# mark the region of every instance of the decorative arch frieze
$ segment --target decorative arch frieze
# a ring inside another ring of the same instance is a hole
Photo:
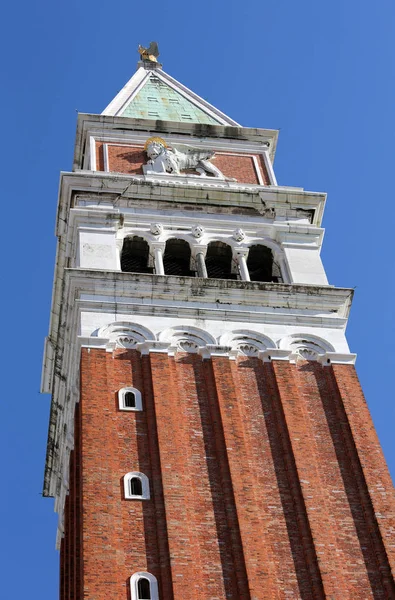
[[[193,353],[197,353],[199,349],[208,345],[216,343],[214,338],[207,332],[202,329],[190,326],[181,326],[183,325],[170,328],[163,331],[158,335],[158,340],[161,342],[168,342],[169,346],[174,351],[180,351]]]
[[[303,334],[293,334],[280,340],[279,345],[280,349],[288,350],[291,352],[290,357],[291,360],[303,359],[306,360],[319,360],[320,357],[328,352],[334,352],[333,346],[325,340],[317,336],[301,333]]]
[[[105,344],[106,350],[111,351],[117,348],[135,349],[144,354],[152,352],[165,352],[171,355],[181,352],[200,354],[204,359],[213,356],[227,356],[231,359],[241,356],[258,357],[264,361],[279,360],[289,360],[293,362],[300,359],[317,361],[323,364],[329,364],[333,362],[350,363],[355,362],[355,356],[348,353],[339,354],[329,342],[315,335],[302,333],[292,334],[279,340],[277,344],[268,336],[252,330],[240,329],[225,332],[216,339],[209,332],[197,327],[186,325],[179,325],[165,329],[156,335],[143,325],[121,321],[108,324],[97,331],[98,344]]]
[[[98,337],[101,338],[108,339],[107,349],[123,348],[127,349],[136,348],[137,344],[151,340],[155,340],[155,335],[147,328],[141,325],[135,323],[121,322],[116,322],[105,326],[99,330]]]
[[[221,346],[230,346],[232,352],[239,355],[250,356],[259,356],[259,352],[263,352],[269,348],[276,348],[274,341],[264,335],[254,331],[242,329],[228,332],[219,337],[218,342]]]

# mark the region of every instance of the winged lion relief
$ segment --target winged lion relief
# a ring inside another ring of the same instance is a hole
[[[181,175],[182,171],[191,170],[195,170],[201,177],[210,176],[225,181],[235,181],[235,179],[227,178],[215,165],[210,162],[214,155],[213,151],[194,148],[186,145],[169,146],[164,139],[157,137],[152,137],[147,140],[144,148],[148,158],[147,163],[142,167],[145,174],[156,173],[154,174],[164,173],[177,175]]]

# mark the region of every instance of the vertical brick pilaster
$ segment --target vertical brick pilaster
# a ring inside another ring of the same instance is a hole
[[[74,589],[75,599],[78,600],[81,596],[81,589],[83,589],[83,571],[82,558],[83,554],[81,530],[82,516],[82,500],[81,488],[80,447],[81,441],[80,437],[81,433],[80,428],[80,406],[78,402],[75,408],[74,423],[74,461],[75,483],[75,527],[74,531],[75,557],[75,584]]]
[[[190,449],[185,427],[185,415],[179,394],[175,362],[167,354],[151,353],[150,359],[157,428],[166,516],[172,580],[174,597],[181,598],[185,595],[186,586],[188,586],[188,600],[199,600],[198,588],[202,567],[199,543],[191,500],[193,489],[190,468]]]
[[[119,571],[117,546],[120,542],[117,535],[116,520],[120,518],[121,511],[120,504],[121,493],[120,474],[117,465],[117,449],[113,441],[116,435],[111,426],[112,415],[114,407],[108,391],[106,362],[107,352],[100,350],[82,349],[81,362],[81,394],[80,403],[81,425],[81,492],[83,499],[83,513],[81,530],[84,553],[83,557],[84,583],[82,594],[96,600],[112,595],[121,599],[125,598],[125,577]]]
[[[363,478],[353,437],[333,375],[335,371],[314,361],[300,361],[295,365],[274,361],[273,365],[302,492],[319,562],[326,596],[336,592],[344,598],[364,600],[371,598],[393,598],[395,594],[386,556],[382,544],[369,498],[368,489]],[[353,419],[361,411],[354,381],[351,389],[354,405],[350,413]],[[356,428],[360,427],[360,435],[365,426],[361,420]],[[369,429],[370,418],[366,423]]]
[[[59,582],[59,596],[60,600],[65,600],[65,573],[64,575],[65,570],[65,566],[64,545],[64,537],[61,541],[60,548],[60,559]]]
[[[69,529],[69,497],[67,496],[65,501],[64,514],[64,537],[62,541],[63,543],[63,558],[64,566],[63,570],[64,580],[63,590],[65,599],[69,600],[70,596],[70,588],[71,584],[70,577],[70,536],[68,535]]]
[[[249,439],[246,434],[243,412],[239,397],[239,390],[235,388],[232,372],[231,360],[224,357],[213,357],[212,364],[218,398],[220,414],[228,456],[228,460],[243,551],[251,598],[261,598],[263,589],[267,598],[280,597],[276,591],[277,572],[273,551],[267,536],[267,529],[269,525],[268,515],[265,511],[266,507],[257,484],[253,454]]]
[[[191,488],[188,500],[191,506],[193,518],[192,526],[194,527],[198,544],[201,563],[200,583],[196,587],[196,591],[205,597],[226,597],[224,576],[229,576],[226,565],[227,549],[221,547],[223,542],[222,535],[223,531],[222,512],[218,499],[219,490],[217,474],[213,472],[211,462],[216,459],[210,433],[210,424],[208,418],[207,398],[205,390],[201,357],[196,354],[178,353],[175,358],[175,362],[179,395],[185,419],[185,427],[188,461],[188,466],[191,478]]]
[[[243,432],[244,451],[248,456],[250,476],[254,486],[257,506],[260,512],[262,531],[262,539],[261,544],[271,549],[272,553],[268,553],[268,558],[274,562],[272,575],[276,589],[287,595],[299,595],[299,587],[297,574],[295,568],[295,557],[293,556],[277,477],[280,473],[275,462],[278,457],[272,452],[273,446],[273,428],[274,424],[269,413],[268,396],[266,382],[263,378],[262,362],[256,357],[241,357],[236,361],[231,361],[230,365],[237,394],[237,399],[239,407],[239,415],[242,422]],[[307,593],[305,585],[303,592]]]
[[[167,523],[163,492],[162,476],[155,406],[153,395],[152,375],[149,356],[142,356],[143,400],[143,407],[147,414],[147,420],[149,424],[148,430],[148,434],[151,462],[151,470],[152,476],[151,487],[153,494],[153,500],[155,507],[155,517],[156,527],[159,562],[159,574],[158,581],[160,598],[165,598],[171,600],[174,598],[171,571]]]
[[[268,397],[268,407],[263,406],[265,414],[272,412],[272,416],[275,427],[269,429],[274,461],[277,466],[279,491],[283,498],[284,513],[287,523],[292,551],[295,558],[295,566],[302,596],[312,594],[313,598],[320,599],[325,597],[318,562],[300,483],[291,441],[272,363],[262,363],[263,374],[262,379],[266,384]],[[288,501],[290,494],[292,501]]]
[[[297,378],[297,367],[284,361],[273,361],[272,366],[275,376],[295,464],[312,535],[319,563],[325,598],[338,598],[340,589],[344,594],[341,598],[352,598],[346,591],[342,568],[337,552],[336,529],[337,525],[328,510],[327,503],[328,499],[325,492],[324,471],[329,466],[322,462],[318,454],[318,444],[325,444],[326,440],[315,436],[314,428],[309,415],[305,400],[313,397],[317,403],[321,401],[309,386],[302,386],[302,382]]]
[[[236,598],[233,585],[234,574],[228,547],[224,544],[228,540],[227,523],[222,498],[222,491],[216,465],[215,443],[213,438],[203,366],[201,356],[180,353],[174,358],[156,354],[151,354],[151,365],[155,406],[167,520],[173,584],[175,597],[199,598],[203,597]]]
[[[70,559],[69,562],[69,600],[76,600],[75,591],[76,572],[75,571],[75,529],[76,525],[75,522],[75,468],[74,451],[71,451],[70,457],[69,478],[69,492],[68,503],[69,507],[68,514],[69,512],[68,521],[68,532],[69,554]]]
[[[187,404],[189,437],[191,441],[193,464],[193,480],[200,483],[195,484],[194,510],[196,522],[204,523],[204,529],[200,528],[199,543],[204,564],[202,574],[202,581],[207,581],[204,585],[206,597],[226,598],[230,600],[240,600],[235,575],[235,566],[232,560],[231,547],[220,472],[218,461],[214,430],[208,397],[206,371],[201,357],[197,354],[183,355],[177,360],[179,376],[179,384],[186,390],[185,400]]]
[[[354,511],[361,507],[364,520],[359,524],[358,535],[362,538],[361,543],[367,553],[367,544],[371,546],[370,553],[365,559],[372,583],[377,590],[382,586],[388,598],[395,597],[394,573],[395,569],[395,498],[391,479],[354,366],[336,364],[326,370],[328,388],[332,390],[332,396],[338,422],[342,424],[342,432],[352,471],[352,477],[355,488]]]
[[[234,576],[231,582],[232,586],[232,591],[229,597],[232,598],[232,592],[236,600],[250,600],[250,595],[244,555],[232,483],[224,432],[221,419],[214,374],[211,360],[205,360],[203,363],[206,385],[207,397],[210,409],[211,422],[212,426],[212,437],[216,448],[215,452],[216,458],[213,468],[218,469],[220,473],[220,481],[222,492],[222,500],[226,518],[228,534],[228,540],[224,541],[231,553],[232,567]]]

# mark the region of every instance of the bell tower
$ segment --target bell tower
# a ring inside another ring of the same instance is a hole
[[[139,48],[141,59],[136,73],[100,115],[78,114],[73,171],[61,173],[56,233],[58,244],[49,335],[45,346],[42,391],[52,396],[44,487],[44,495],[54,497],[59,519],[57,538],[61,564],[60,600],[145,600],[394,599],[394,501],[390,478],[354,367],[355,357],[350,351],[344,334],[354,291],[329,285],[320,256],[325,194],[277,184],[273,167],[278,131],[243,127],[163,71],[155,42],[148,48]]]

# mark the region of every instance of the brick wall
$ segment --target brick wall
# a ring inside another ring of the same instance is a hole
[[[353,366],[322,367],[319,363],[302,361],[296,365],[280,361],[265,364],[256,358],[243,357],[234,362],[222,356],[203,361],[199,355],[179,353],[174,358],[160,352],[144,356],[133,350],[111,352],[83,349],[81,362],[81,398],[76,417],[76,444],[71,461],[70,492],[66,504],[66,534],[61,547],[61,600],[130,600],[128,579],[136,571],[150,571],[158,580],[160,600],[263,600],[283,598],[358,600],[395,598],[395,588],[391,573],[394,503],[391,483]],[[144,472],[150,480],[151,500],[145,501],[123,499],[122,476],[131,470]],[[118,409],[117,390],[132,385],[143,392],[143,412],[123,412]]]

